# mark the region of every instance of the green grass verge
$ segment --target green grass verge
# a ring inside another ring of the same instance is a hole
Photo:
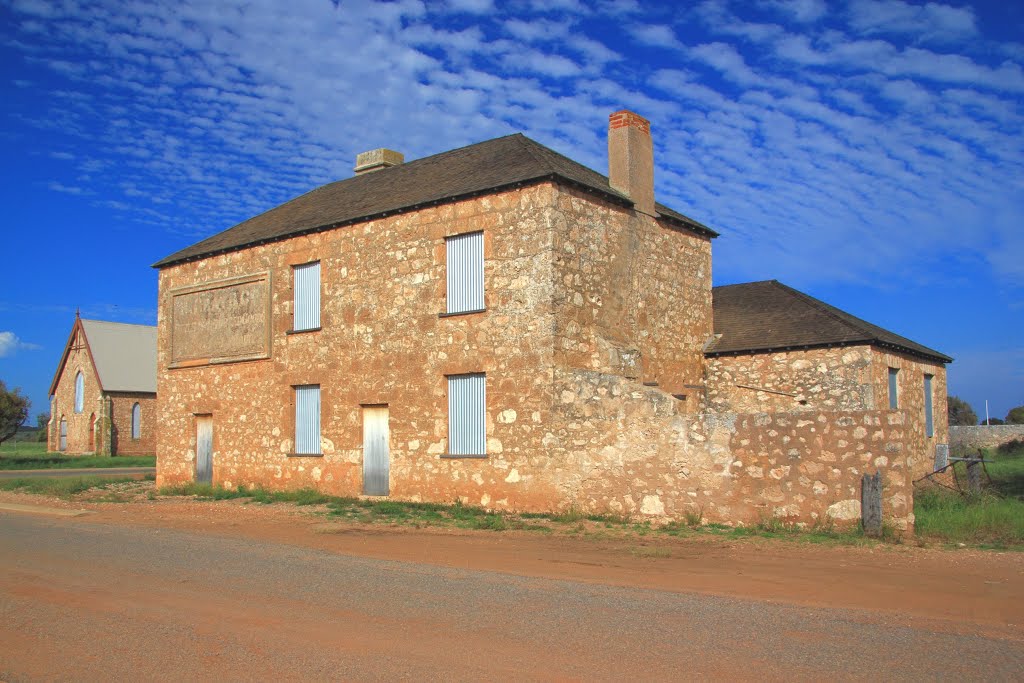
[[[42,495],[48,495],[65,499],[69,499],[86,491],[107,489],[113,486],[138,480],[130,477],[111,477],[83,476],[81,477],[43,478],[24,478],[0,480],[0,490],[13,491]]]
[[[877,539],[867,538],[859,531],[836,531],[830,527],[803,528],[771,520],[754,526],[739,527],[711,524],[701,525],[699,519],[657,526],[644,522],[635,522],[624,516],[587,514],[574,509],[559,513],[500,513],[473,506],[459,504],[421,503],[331,496],[309,489],[286,491],[270,491],[260,488],[230,490],[208,485],[184,484],[160,489],[157,494],[163,496],[194,496],[201,500],[245,499],[250,502],[267,503],[291,503],[299,505],[326,505],[330,516],[357,523],[382,523],[418,527],[442,527],[498,531],[523,530],[547,533],[556,532],[594,537],[617,536],[648,537],[652,538],[706,535],[736,539],[753,537],[783,539],[813,543],[842,544],[877,543]],[[639,556],[654,557],[668,556],[657,551],[638,550]]]
[[[17,450],[4,448],[0,452],[0,470],[39,469],[109,468],[114,467],[155,467],[155,456],[68,456],[57,453],[47,453],[45,444],[18,443]],[[32,445],[32,449],[26,448]],[[6,441],[3,446],[7,446]]]
[[[992,484],[979,496],[965,496],[955,492],[936,488],[915,491],[916,532],[918,536],[944,543],[1004,549],[1024,550],[1024,443],[1019,441],[984,453],[985,457],[995,461],[985,465]],[[956,462],[957,476],[961,482],[966,482],[966,464]]]

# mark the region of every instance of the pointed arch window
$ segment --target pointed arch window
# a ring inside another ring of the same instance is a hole
[[[84,374],[80,371],[76,374],[75,381],[75,387],[74,410],[77,414],[83,412],[84,408]]]
[[[137,439],[141,438],[141,408],[140,403],[136,402],[132,407],[131,418],[131,439]]]

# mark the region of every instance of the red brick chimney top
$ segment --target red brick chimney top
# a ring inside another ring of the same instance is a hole
[[[620,110],[609,115],[609,129],[615,129],[625,127],[632,127],[637,128],[649,135],[650,133],[650,121],[641,116],[628,110]]]

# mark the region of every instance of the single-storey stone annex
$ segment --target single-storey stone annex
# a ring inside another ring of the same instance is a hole
[[[77,455],[89,454],[108,455],[149,455],[156,451],[156,389],[157,327],[82,319],[77,315],[50,387],[51,417],[48,429],[48,451]]]
[[[799,522],[857,519],[861,473],[883,470],[886,480],[884,512],[900,528],[913,525],[911,479],[930,468],[936,443],[945,439],[945,357],[850,316],[815,338],[816,323],[789,342],[749,343],[775,327],[765,308],[741,303],[764,290],[777,299],[776,316],[837,313],[783,285],[760,283],[711,291],[711,244],[715,231],[655,201],[653,148],[648,120],[624,110],[609,117],[609,176],[601,175],[519,134],[503,137],[406,163],[390,149],[359,155],[355,177],[321,187],[159,261],[158,485],[201,479],[226,486],[311,487],[339,495],[389,495],[402,500],[461,501],[497,509],[544,510],[567,508],[741,523],[774,517]],[[889,400],[890,367],[895,368],[901,400]],[[760,313],[737,326],[735,313]]]

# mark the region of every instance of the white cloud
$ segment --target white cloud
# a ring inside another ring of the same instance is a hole
[[[709,2],[672,16],[638,4],[602,6],[598,12],[625,11],[613,19],[545,3],[534,13],[525,5],[496,3],[482,14],[465,14],[487,3],[427,6],[413,0],[385,3],[294,1],[283,14],[276,3],[184,0],[172,13],[155,1],[116,6],[100,2],[11,6],[16,19],[46,23],[46,33],[21,34],[23,59],[54,74],[51,110],[33,119],[43,153],[65,161],[51,189],[123,214],[139,225],[190,239],[211,234],[322,183],[349,176],[356,152],[383,146],[398,148],[409,159],[520,130],[601,172],[606,166],[603,125],[609,112],[626,105],[653,120],[660,199],[725,233],[716,246],[716,272],[751,277],[822,278],[869,282],[896,268],[941,278],[937,263],[966,251],[1005,281],[1024,280],[1016,254],[1022,251],[1013,217],[1024,213],[1021,70],[997,44],[974,50],[926,50],[898,35],[870,30],[852,39],[815,3],[771,7],[779,15],[806,19],[799,35],[746,10],[741,3]]]
[[[12,332],[8,331],[0,331],[0,358],[13,356],[18,350],[37,350],[41,348],[39,345],[23,342]]]
[[[973,9],[968,6],[955,7],[934,2],[914,4],[900,0],[852,0],[849,7],[850,26],[856,31],[865,34],[905,34],[924,39],[950,41],[977,34],[977,28]]]
[[[673,30],[670,26],[659,24],[632,24],[626,28],[636,41],[647,46],[675,49],[681,49],[682,45],[676,36]]]
[[[824,0],[762,0],[761,4],[786,15],[797,22],[804,23],[814,22],[823,17],[827,12],[828,8]]]

